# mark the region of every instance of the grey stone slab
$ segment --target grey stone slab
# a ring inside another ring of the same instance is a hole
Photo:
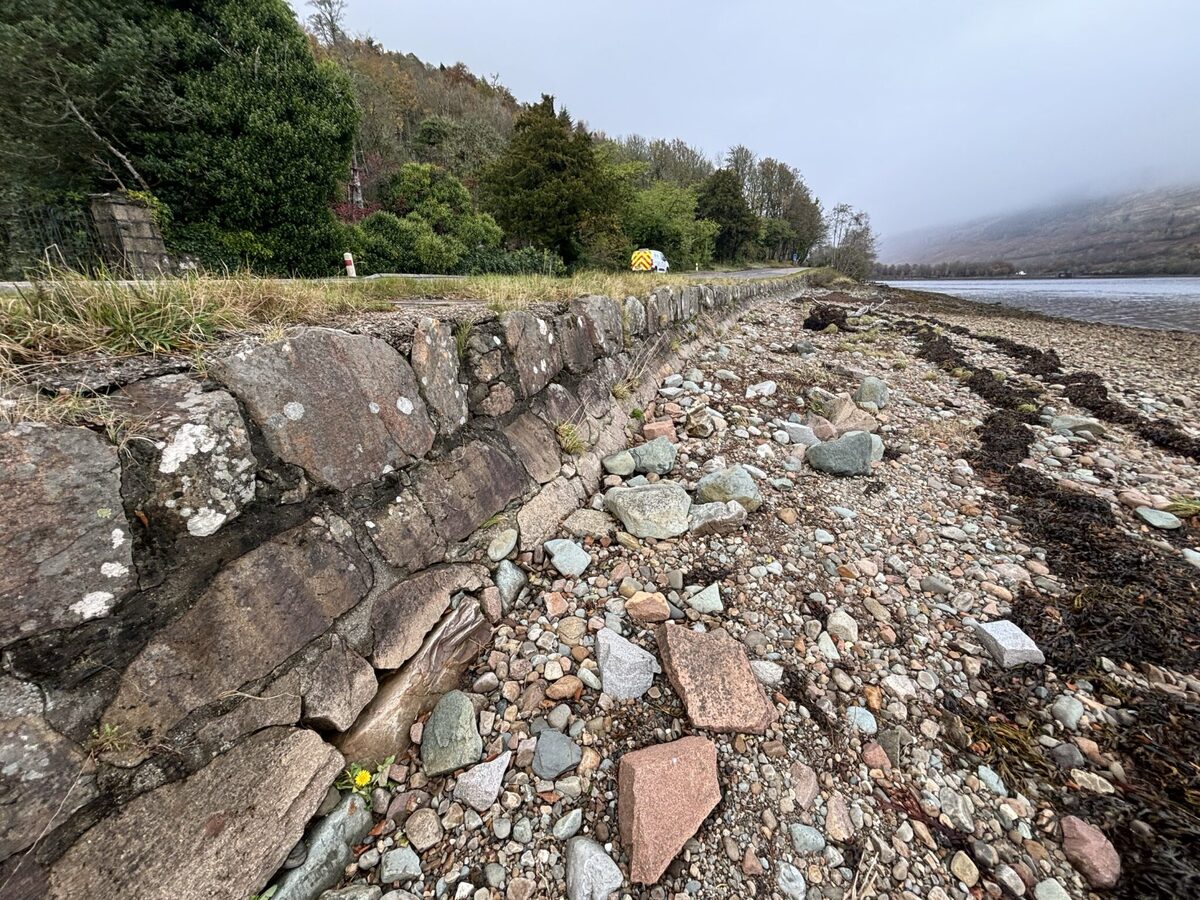
[[[105,616],[136,587],[131,536],[122,505],[120,469],[116,447],[85,428],[0,424],[0,648],[23,638]]]
[[[999,665],[1008,668],[1027,663],[1038,665],[1045,662],[1045,656],[1033,640],[1014,623],[1008,620],[999,620],[986,623],[975,623],[974,628],[981,642]]]

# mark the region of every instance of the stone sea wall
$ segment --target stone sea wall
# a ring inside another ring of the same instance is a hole
[[[623,447],[630,411],[652,399],[660,369],[679,342],[704,337],[706,321],[732,315],[753,300],[796,292],[784,281],[660,289],[645,299],[597,297],[475,320],[420,318],[381,337],[326,328],[295,328],[276,341],[232,349],[202,372],[177,372],[115,385],[106,399],[125,425],[115,437],[83,428],[33,424],[0,427],[0,897],[200,897],[245,900],[278,870],[348,763],[374,763],[408,749],[410,728],[459,678],[524,585],[524,573],[505,556],[539,547],[601,483],[601,458]],[[518,530],[517,547],[488,547],[500,513]]]

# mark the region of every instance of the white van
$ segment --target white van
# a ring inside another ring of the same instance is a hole
[[[666,273],[671,266],[663,253],[659,251],[642,248],[635,251],[632,256],[631,267],[633,271],[649,271]]]

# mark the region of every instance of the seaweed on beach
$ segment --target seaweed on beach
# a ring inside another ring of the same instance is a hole
[[[988,414],[978,431],[983,442],[981,448],[974,454],[972,462],[978,469],[999,473],[1007,472],[1020,464],[1026,457],[1034,436],[1032,431],[1027,426],[1028,414],[1021,414],[1006,410],[998,410]]]
[[[1102,658],[1137,670],[1148,664],[1190,674],[1200,669],[1200,633],[1193,613],[1200,592],[1200,575],[1173,553],[1122,532],[1107,501],[1064,487],[1022,464],[1036,435],[1027,425],[1037,421],[1037,415],[1007,406],[1011,399],[987,387],[950,341],[926,328],[915,333],[923,357],[945,368],[969,368],[973,375],[966,383],[996,406],[978,429],[982,443],[971,462],[1010,498],[1009,509],[1029,541],[1043,547],[1050,565],[1065,576],[1065,591],[1054,593],[1025,586],[1014,599],[1011,617],[1032,636],[1061,676],[1089,679],[1102,693],[1119,699],[1119,724],[1106,724],[1092,734],[1105,751],[1123,760],[1128,779],[1113,796],[1081,791],[1065,771],[1047,766],[1037,747],[1025,739],[1045,701],[1033,693],[1042,682],[1038,676],[1016,677],[992,689],[995,716],[965,721],[975,748],[987,755],[999,747],[1004,775],[1034,774],[1057,795],[1058,805],[1103,828],[1121,856],[1123,874],[1112,895],[1125,899],[1200,897],[1200,706],[1172,692],[1137,686],[1131,678],[1109,679],[1097,663]],[[1056,358],[1025,351],[1013,341],[1004,351],[1027,361],[1026,371],[1064,384],[1071,401],[1114,423],[1134,425],[1141,436],[1161,447],[1196,458],[1197,442],[1168,420],[1153,422],[1112,399],[1096,373],[1053,374]],[[1024,763],[1024,773],[1015,768],[1014,757]]]
[[[1076,671],[1103,655],[1118,662],[1148,662],[1190,672],[1200,667],[1200,633],[1190,612],[1196,596],[1200,595],[1200,575],[1177,556],[1122,532],[1108,503],[1097,497],[1066,489],[1032,469],[1021,466],[1034,436],[1022,417],[1004,409],[990,413],[978,429],[982,444],[971,460],[978,470],[997,476],[1004,491],[1013,499],[1012,510],[1028,536],[1045,548],[1047,558],[1058,572],[1070,572],[1075,591],[1064,597],[1021,595],[1013,611],[1056,665],[1067,671]]]
[[[1108,795],[1079,790],[1066,770],[1033,759],[1034,748],[1008,744],[1005,751],[1015,753],[1040,776],[1039,782],[1053,791],[1062,814],[1076,814],[1100,828],[1113,843],[1122,860],[1122,877],[1110,895],[1125,900],[1164,900],[1200,896],[1200,727],[1196,726],[1200,706],[1174,694],[1136,684],[1132,679],[1111,677],[1094,669],[1072,673],[1087,678],[1100,693],[1119,699],[1122,725],[1106,725],[1088,732],[1105,754],[1122,760],[1126,775],[1117,793]],[[1036,721],[1035,711],[1046,702],[1033,694],[1041,679],[1027,677],[992,687],[993,706],[998,718],[1023,728]]]
[[[1132,409],[1110,398],[1108,390],[1098,373],[1080,370],[1048,379],[1063,385],[1065,396],[1075,405],[1089,410],[1095,415],[1109,422],[1116,424],[1129,425],[1137,423],[1141,417]]]
[[[1055,350],[1044,350],[1019,343],[1007,337],[987,335],[976,335],[976,339],[990,344],[1021,363],[1019,371],[1036,376],[1043,376],[1056,374],[1062,371],[1062,362]]]
[[[1200,727],[1196,726],[1200,705],[1163,691],[1113,683],[1102,676],[1095,679],[1107,692],[1122,698],[1124,708],[1133,714],[1133,721],[1120,728],[1105,728],[1098,738],[1104,749],[1130,761],[1121,797],[1077,796],[1080,813],[1104,828],[1121,855],[1125,874],[1116,891],[1121,898],[1200,897]]]
[[[1138,424],[1137,431],[1140,436],[1163,449],[1200,462],[1200,438],[1191,437],[1173,422],[1167,419],[1143,420]]]

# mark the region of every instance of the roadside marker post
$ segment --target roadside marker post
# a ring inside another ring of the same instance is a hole
[[[349,252],[345,252],[343,259],[346,275],[352,278],[356,277],[356,270],[352,254]]]

